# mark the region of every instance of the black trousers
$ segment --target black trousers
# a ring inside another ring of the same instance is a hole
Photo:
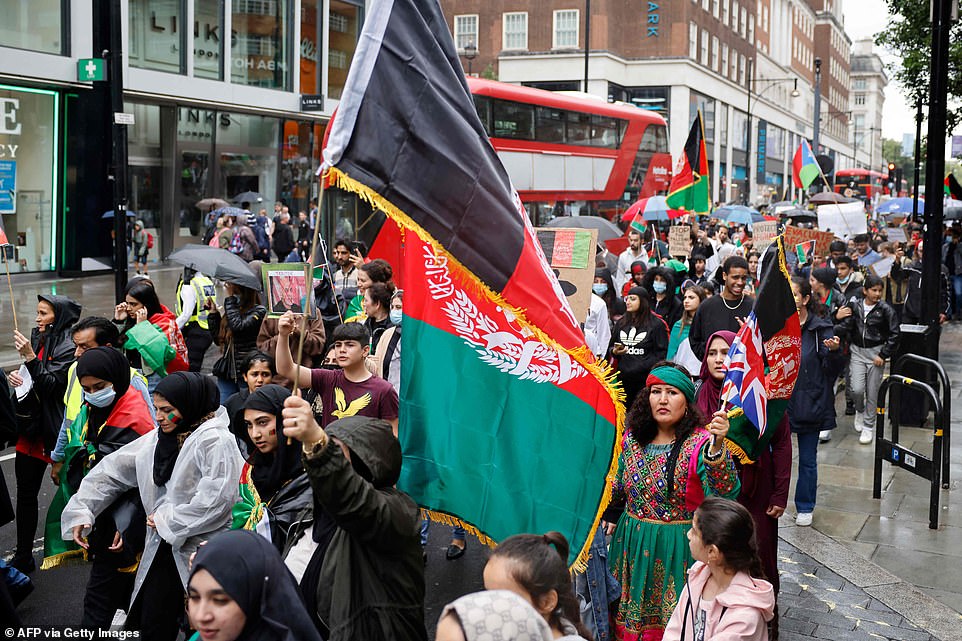
[[[86,629],[109,629],[115,613],[117,609],[128,610],[136,572],[123,573],[119,571],[111,564],[99,561],[95,559],[92,564],[91,571],[84,598],[84,611],[81,626]]]
[[[202,367],[206,352],[212,343],[213,338],[209,330],[205,330],[195,323],[188,323],[184,328],[182,333],[188,350],[189,371],[194,372],[200,372]]]
[[[33,550],[38,522],[38,498],[47,467],[47,462],[22,453],[17,451],[15,458],[15,474],[17,485],[16,508],[17,545],[14,560],[24,560],[33,558]]]
[[[140,630],[142,639],[149,641],[176,641],[185,612],[185,592],[174,559],[171,546],[166,543],[162,543],[155,556],[128,616],[126,626],[127,630]]]

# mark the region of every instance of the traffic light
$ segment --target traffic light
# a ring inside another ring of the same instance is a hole
[[[886,184],[888,188],[888,193],[893,196],[897,193],[896,186],[896,164],[893,162],[889,162],[887,166],[888,173],[887,175]]]

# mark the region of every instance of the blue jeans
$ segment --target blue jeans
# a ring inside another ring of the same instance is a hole
[[[953,298],[953,311],[957,316],[962,310],[962,274],[952,276]]]
[[[420,540],[422,548],[428,544],[428,534],[430,526],[430,522],[428,519],[424,519],[421,524],[420,531]],[[464,541],[466,540],[466,533],[464,529],[459,526],[452,527],[452,539],[456,539]]]
[[[574,580],[576,594],[578,598],[583,623],[593,634],[595,641],[608,641],[614,637],[609,627],[608,611],[611,604],[618,600],[621,594],[621,586],[609,569],[606,539],[600,524],[591,543],[587,568],[585,573],[575,575]]]
[[[812,513],[816,502],[817,480],[817,448],[819,441],[818,431],[797,432],[798,470],[798,475],[796,484],[795,501],[796,508],[798,513]]]
[[[218,389],[220,393],[220,401],[221,405],[225,404],[227,399],[233,394],[238,392],[239,388],[236,382],[217,377],[216,380]]]

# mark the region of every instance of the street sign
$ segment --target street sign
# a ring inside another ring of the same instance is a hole
[[[301,111],[323,111],[325,102],[325,98],[324,95],[310,94],[302,94],[300,97]]]
[[[92,59],[79,59],[77,63],[77,75],[78,81],[84,82],[103,81],[106,79],[105,59],[90,58]]]

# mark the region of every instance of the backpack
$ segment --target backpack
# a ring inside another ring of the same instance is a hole
[[[154,238],[152,234],[148,232],[146,233],[147,239],[146,245],[147,249],[152,249],[154,246]]]
[[[244,244],[241,238],[241,234],[239,230],[234,233],[232,237],[228,248],[230,252],[234,254],[239,255],[243,254],[245,249]]]
[[[269,251],[270,247],[270,240],[267,235],[265,226],[262,222],[257,222],[253,225],[249,225],[252,229],[259,249]]]

